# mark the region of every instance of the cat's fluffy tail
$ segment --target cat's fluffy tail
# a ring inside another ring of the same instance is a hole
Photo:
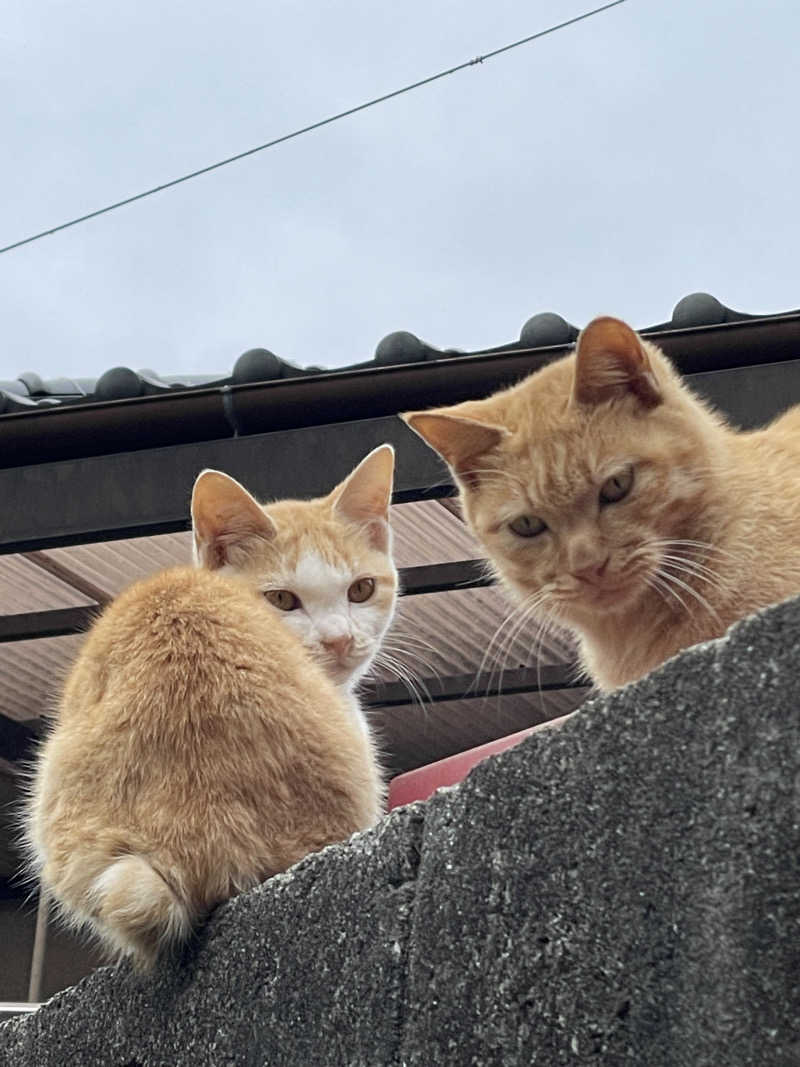
[[[149,971],[162,951],[177,946],[188,938],[192,930],[193,918],[186,903],[143,856],[132,854],[119,858],[94,879],[89,891],[93,926],[102,939],[120,954],[131,956],[136,967]]]

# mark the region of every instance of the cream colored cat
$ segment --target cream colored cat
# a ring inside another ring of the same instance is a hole
[[[581,334],[575,352],[539,370],[520,383],[485,399],[403,416],[409,425],[445,458],[456,476],[466,517],[505,586],[540,621],[554,621],[577,635],[583,666],[600,688],[611,689],[640,677],[689,644],[720,636],[735,619],[800,592],[800,405],[760,431],[738,433],[691,392],[660,350],[619,320],[605,317],[594,320]]]
[[[381,445],[329,496],[315,501],[283,501],[262,508],[235,480],[212,470],[199,475],[193,492],[192,511],[197,568],[174,568],[132,585],[107,608],[90,632],[67,681],[54,728],[40,750],[26,816],[26,834],[33,868],[69,923],[89,926],[111,949],[148,968],[164,948],[181,943],[215,904],[285,869],[310,852],[373,824],[382,812],[383,786],[370,731],[352,692],[356,680],[367,668],[392,617],[398,579],[391,559],[388,511],[392,487],[393,449]]]

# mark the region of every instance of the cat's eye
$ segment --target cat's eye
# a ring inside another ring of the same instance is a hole
[[[375,580],[370,577],[365,577],[357,580],[351,584],[348,590],[348,600],[354,603],[362,603],[368,600],[373,594],[375,590]]]
[[[599,500],[601,504],[608,504],[618,502],[628,495],[633,485],[634,472],[632,465],[610,477],[602,484],[599,494]]]
[[[292,611],[301,607],[301,603],[298,597],[292,591],[285,589],[274,589],[272,590],[267,590],[264,595],[269,602],[282,611]]]
[[[528,538],[536,537],[547,529],[546,523],[541,519],[536,516],[528,515],[522,515],[509,522],[509,529],[519,537]]]

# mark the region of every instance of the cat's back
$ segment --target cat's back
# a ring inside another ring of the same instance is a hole
[[[740,605],[736,617],[772,602],[797,594],[800,590],[800,404],[790,409],[764,428],[730,435],[730,463],[726,474],[727,506],[719,516],[717,535],[729,562],[733,586]]]
[[[46,747],[47,756],[87,774],[143,785],[149,809],[173,812],[176,794],[214,796],[222,782],[259,783],[281,781],[284,763],[320,781],[342,780],[345,792],[354,792],[347,783],[369,778],[368,788],[376,796],[377,768],[372,765],[366,742],[341,693],[257,591],[238,578],[189,567],[170,569],[132,585],[111,603],[92,628],[63,690],[58,715]],[[138,787],[131,783],[128,792],[132,797]]]
[[[135,642],[143,626],[148,634],[158,634],[168,647],[178,647],[213,632],[217,638],[236,633],[240,638],[255,634],[261,639],[266,635],[288,648],[293,644],[290,635],[255,590],[238,577],[189,566],[169,568],[132,585],[115,600],[106,615],[116,628],[118,639]]]
[[[159,635],[168,647],[177,647],[210,631],[221,633],[235,629],[242,632],[266,630],[280,642],[284,629],[269,610],[262,605],[256,592],[239,578],[189,566],[180,566],[161,571],[128,587],[108,607],[96,625],[95,630],[108,629],[118,642],[136,646],[147,636]]]
[[[775,491],[780,497],[790,493],[796,494],[800,506],[800,405],[794,405],[764,428],[735,435],[735,460],[744,477],[752,479],[764,492]]]
[[[107,607],[91,629],[66,684],[61,713],[68,716],[75,710],[85,715],[113,704],[210,700],[229,702],[245,688],[254,691],[275,685],[290,676],[301,689],[303,678],[308,676],[308,660],[295,636],[275,617],[256,592],[239,579],[192,567],[174,567],[142,580],[127,588]]]
[[[31,790],[26,833],[31,860],[62,904],[82,919],[91,914],[92,879],[121,856],[145,858],[156,872],[170,872],[167,885],[179,887],[189,922],[217,902],[288,866],[309,852],[373,824],[380,812],[381,778],[372,752],[341,693],[254,589],[239,579],[188,567],[168,570],[130,586],[106,609],[91,630],[64,688],[56,720],[41,750]]]

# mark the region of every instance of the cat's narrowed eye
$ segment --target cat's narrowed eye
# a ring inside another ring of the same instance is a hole
[[[628,495],[632,487],[634,475],[633,467],[629,467],[606,479],[601,487],[599,494],[599,500],[601,504],[608,504],[618,502]]]
[[[351,584],[348,590],[348,600],[354,603],[362,603],[368,600],[373,594],[375,590],[375,580],[370,577],[365,577],[357,580]]]
[[[292,611],[302,607],[301,602],[297,596],[289,590],[285,589],[275,589],[273,590],[267,590],[264,595],[269,602],[282,611]]]
[[[528,515],[521,515],[508,523],[509,529],[519,537],[528,538],[536,537],[547,529],[546,523],[541,519],[536,516]]]

